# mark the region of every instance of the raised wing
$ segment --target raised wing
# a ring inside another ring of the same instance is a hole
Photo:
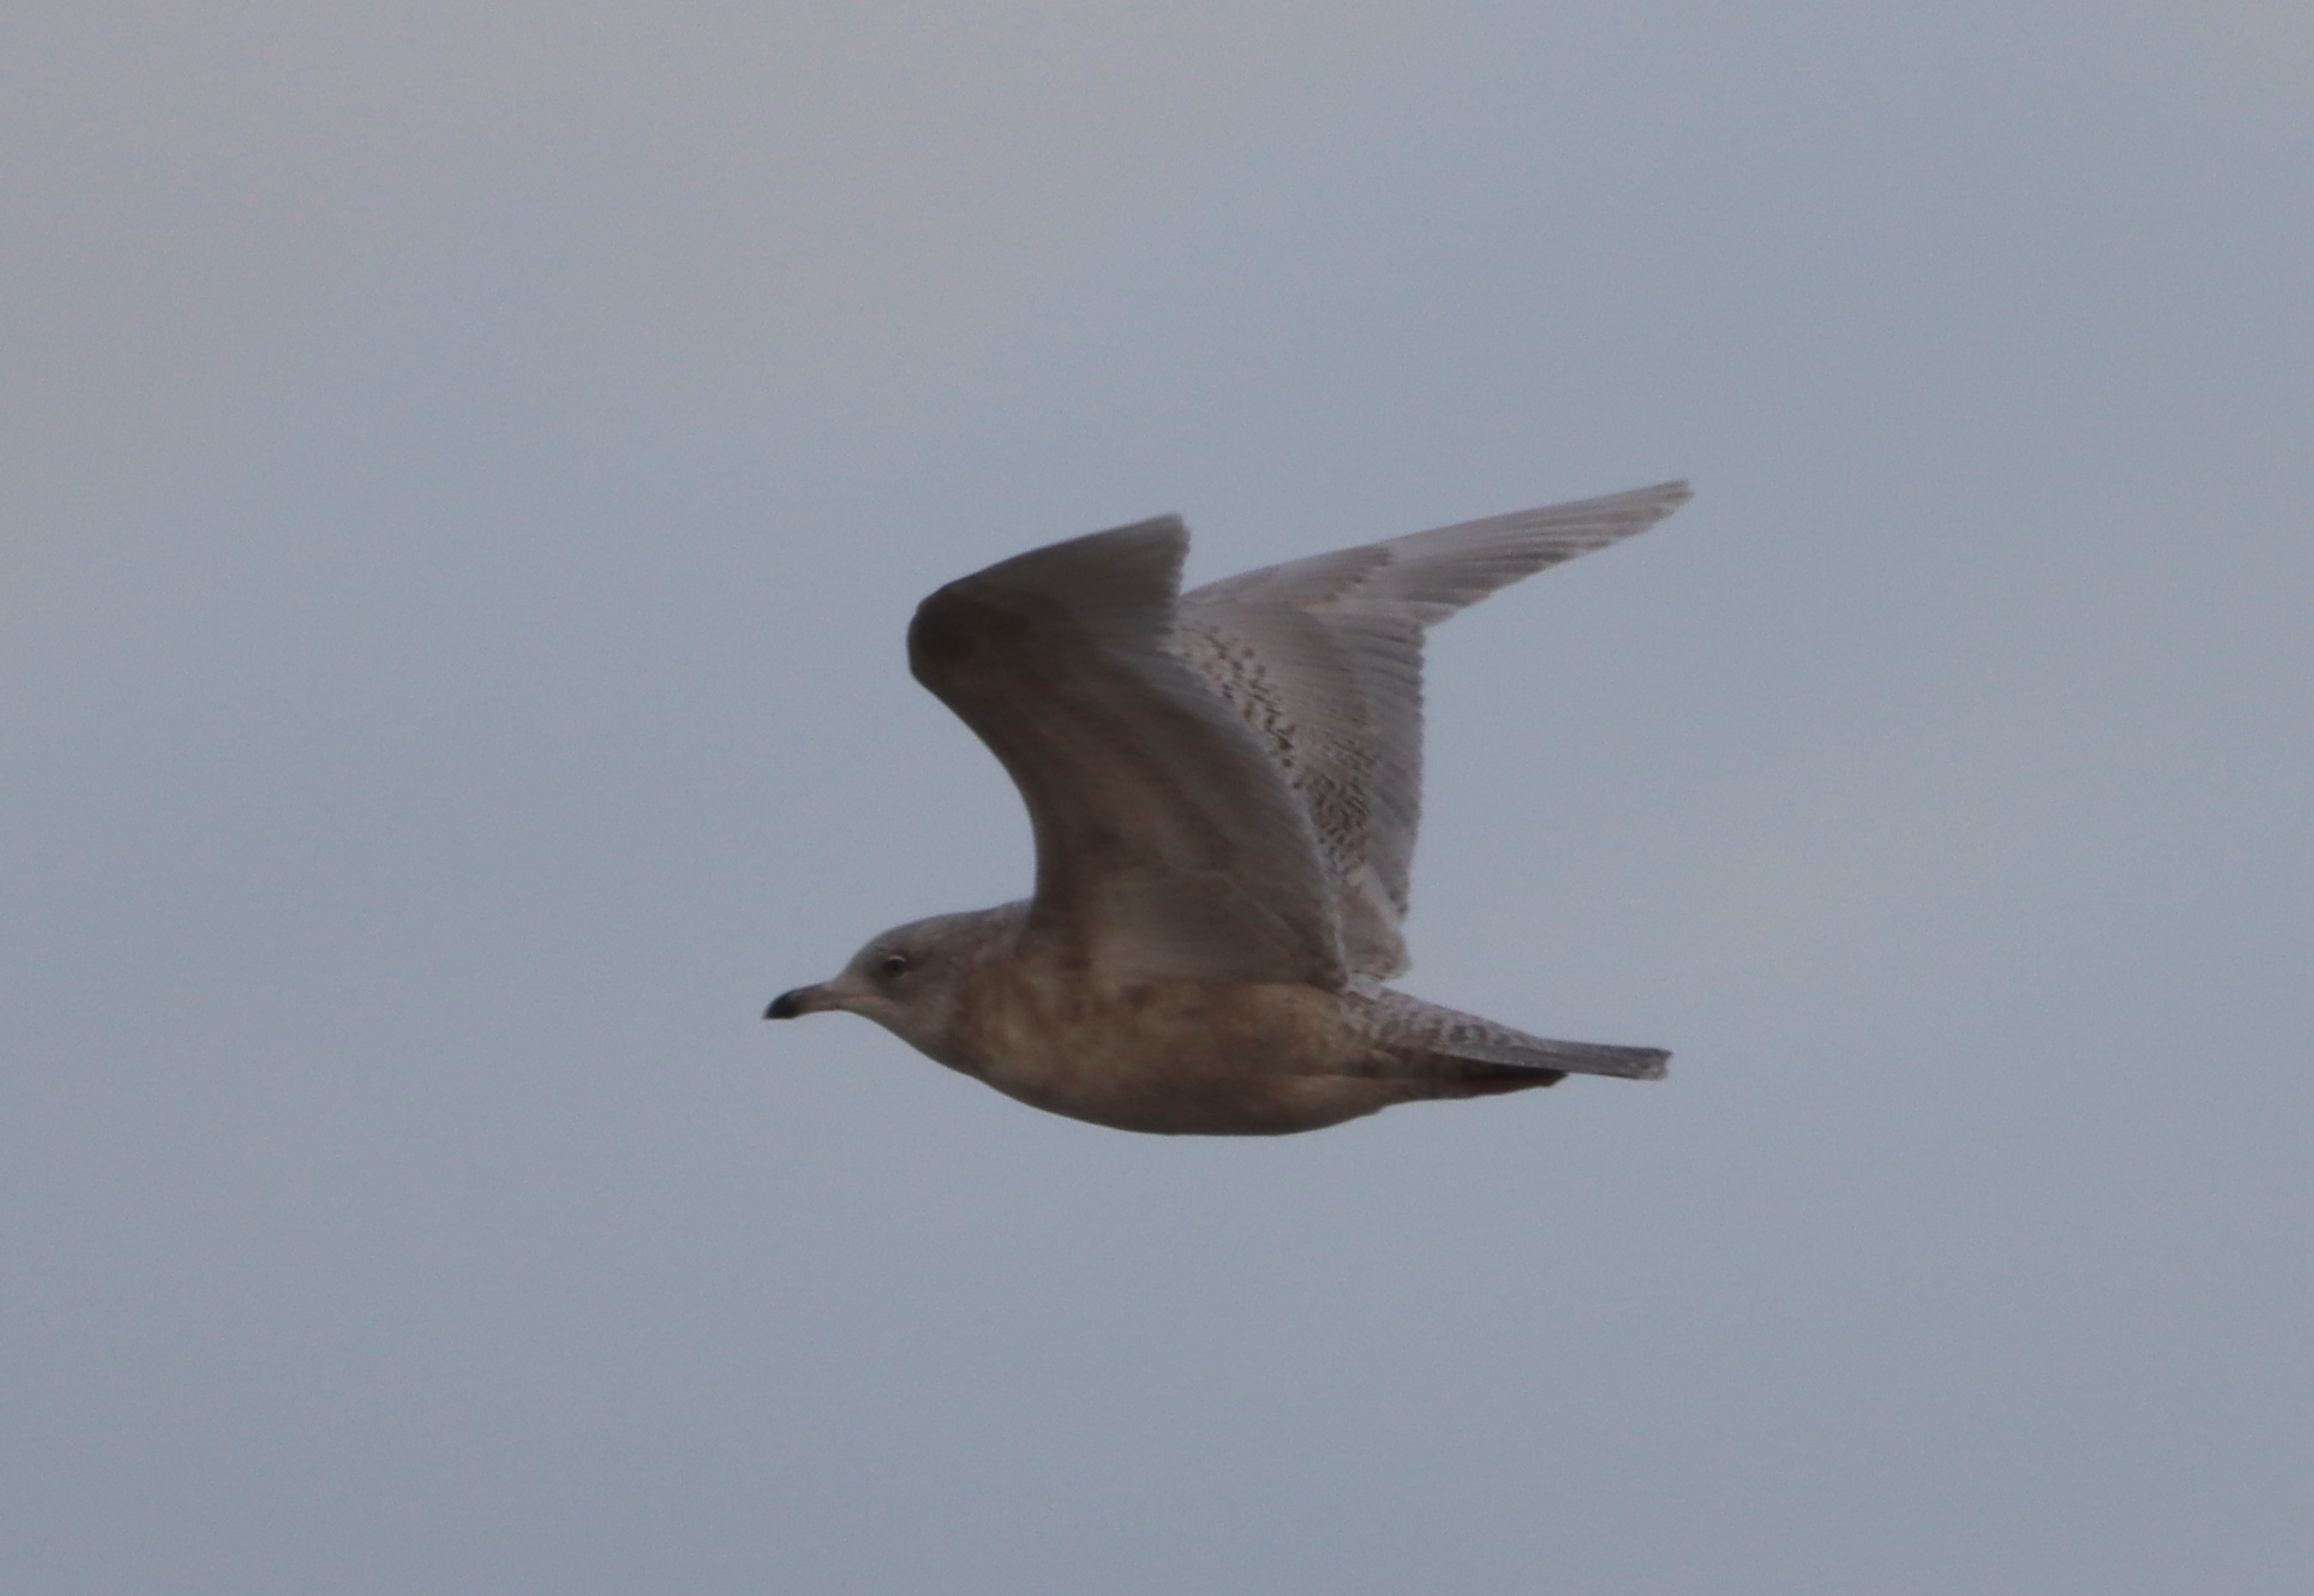
[[[1174,650],[1241,715],[1310,815],[1333,892],[1345,957],[1351,970],[1385,979],[1404,972],[1407,961],[1399,929],[1406,912],[1420,807],[1422,638],[1425,629],[1512,581],[1647,529],[1691,497],[1683,481],[1470,522],[1256,570],[1201,587],[1181,597]]]
[[[1055,939],[1093,970],[1126,977],[1224,982],[1304,982],[1337,988],[1344,977],[1331,888],[1303,805],[1238,717],[1164,647],[1172,632],[1187,532],[1174,516],[1067,541],[1008,560],[943,586],[921,604],[909,630],[910,669],[994,752],[1022,794],[1034,827],[1038,863],[1030,934]]]

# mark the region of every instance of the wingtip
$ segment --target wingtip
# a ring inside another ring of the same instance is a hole
[[[1692,499],[1694,491],[1689,481],[1683,478],[1667,481],[1611,497],[1636,506],[1645,506],[1656,511],[1656,519],[1659,520],[1672,514]]]
[[[1189,539],[1179,515],[1167,515],[1034,548],[946,583],[917,604],[906,635],[912,672],[929,687],[941,672],[962,668],[974,653],[1023,626],[1080,610],[1137,611],[1153,635],[1168,625]]]

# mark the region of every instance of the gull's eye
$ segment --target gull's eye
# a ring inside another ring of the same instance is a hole
[[[905,955],[895,952],[886,954],[878,959],[875,966],[879,974],[886,978],[896,978],[907,973],[911,967],[911,962]]]

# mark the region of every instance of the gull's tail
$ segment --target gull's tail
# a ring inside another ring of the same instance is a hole
[[[1662,1079],[1670,1054],[1664,1050],[1546,1039],[1481,1018],[1433,1004],[1390,989],[1361,983],[1355,994],[1364,1000],[1379,1041],[1390,1055],[1436,1077],[1456,1095],[1478,1095],[1551,1085],[1570,1072],[1636,1080]]]

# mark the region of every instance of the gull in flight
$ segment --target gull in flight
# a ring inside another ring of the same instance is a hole
[[[1321,1128],[1407,1101],[1488,1096],[1555,1084],[1569,1073],[1655,1080],[1669,1056],[1660,1050],[1547,1040],[1386,987],[1408,967],[1401,936],[1419,808],[1422,639],[1426,629],[1512,581],[1647,529],[1691,496],[1678,482],[1484,519],[1281,564],[1179,593],[1188,533],[1178,516],[1152,520],[1032,550],[946,585],[921,604],[907,634],[911,672],[985,742],[1021,792],[1034,831],[1037,879],[1028,900],[900,925],[871,939],[835,979],[776,997],[766,1019],[843,1010],[872,1019],[932,1058],[1034,1107],[1110,1127],[1158,1133],[1276,1134]]]

